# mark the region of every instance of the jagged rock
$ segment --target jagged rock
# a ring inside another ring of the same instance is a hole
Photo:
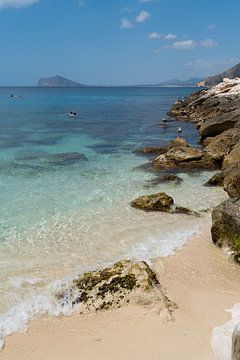
[[[239,138],[239,142],[234,146],[229,154],[224,158],[223,165],[223,169],[226,169],[235,165],[240,161],[240,140]]]
[[[240,110],[235,110],[226,113],[221,116],[217,116],[206,121],[201,125],[199,130],[201,138],[204,139],[207,137],[212,137],[220,134],[225,131],[229,129],[234,128],[238,121],[240,121]]]
[[[136,199],[132,201],[131,205],[136,208],[147,211],[158,211],[167,212],[173,214],[183,214],[187,215],[200,216],[199,213],[196,212],[181,206],[176,206],[172,197],[168,196],[166,193],[162,192],[163,193],[159,193],[151,195],[147,195],[141,196]]]
[[[205,153],[200,150],[189,147],[182,147],[178,148],[174,148],[170,149],[167,153],[160,155],[151,162],[156,169],[160,170],[167,169],[165,170],[174,169],[184,169],[189,170],[208,169],[213,170],[219,168],[219,164],[213,159]]]
[[[166,157],[171,160],[178,163],[179,162],[197,160],[201,159],[201,158],[203,154],[201,150],[195,149],[190,147],[178,146],[180,147],[173,148],[169,150],[166,154]]]
[[[163,154],[167,152],[168,150],[168,146],[163,147],[165,146],[160,147],[156,146],[151,146],[153,147],[148,147],[137,149],[136,152],[138,154]]]
[[[224,171],[224,190],[227,191],[228,195],[232,198],[236,197],[240,197],[240,160],[239,162],[231,167]]]
[[[175,139],[170,141],[170,147],[187,147],[189,146],[187,142],[184,138],[180,137],[176,137]]]
[[[149,211],[159,211],[170,212],[171,210],[171,206],[172,206],[174,202],[173,198],[169,196],[166,193],[162,192],[161,193],[150,195],[141,196],[136,199],[132,201],[131,205],[136,208]]]
[[[210,139],[207,146],[206,145],[205,151],[209,156],[215,160],[223,160],[225,156],[226,156],[230,153],[233,148],[240,140],[240,129],[230,129],[226,131],[215,137]],[[240,151],[240,146],[239,149]]]
[[[212,213],[212,222],[213,222],[211,231],[212,235],[212,239],[214,243],[218,246],[223,248],[229,251],[236,261],[240,262],[240,199],[235,198],[226,201],[215,207]]]
[[[224,174],[223,172],[219,172],[215,174],[203,185],[206,186],[223,186],[224,180]]]
[[[207,90],[201,90],[180,101],[176,102],[169,113],[170,115],[180,119],[189,120],[197,124],[202,140],[206,138],[206,137],[215,136],[226,130],[240,125],[240,79],[232,79],[234,80],[225,79],[222,83]]]
[[[172,313],[176,305],[168,299],[162,289],[155,272],[149,267],[147,263],[143,261],[139,262],[135,262],[127,260],[123,260],[118,262],[111,267],[101,270],[94,271],[83,274],[63,286],[62,290],[56,294],[57,301],[64,305],[69,304],[77,308],[80,313],[84,313],[92,311],[106,310],[110,308],[116,308],[131,303],[147,305],[154,305],[162,316],[168,320],[172,319]]]

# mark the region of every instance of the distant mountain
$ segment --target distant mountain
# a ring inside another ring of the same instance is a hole
[[[198,86],[204,86],[209,87],[214,86],[222,82],[224,78],[227,78],[232,79],[238,77],[240,77],[240,63],[233,67],[221,73],[214,76],[209,77],[202,81],[198,83]]]
[[[155,86],[170,87],[194,87],[198,85],[196,84],[202,80],[198,78],[192,78],[188,80],[185,80],[173,79],[161,82],[155,85]]]
[[[87,85],[81,84],[65,78],[58,75],[57,75],[53,77],[44,78],[40,78],[38,82],[37,86],[42,87],[80,87],[84,87]]]

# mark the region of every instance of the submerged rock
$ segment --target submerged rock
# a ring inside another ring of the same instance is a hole
[[[81,153],[77,152],[72,152],[70,153],[65,153],[49,154],[46,157],[42,158],[43,160],[50,164],[58,166],[59,165],[70,165],[77,162],[82,161],[86,161],[87,159],[85,155]]]
[[[101,270],[94,271],[83,274],[73,280],[64,287],[61,292],[57,293],[56,297],[63,305],[67,303],[78,309],[82,313],[93,311],[106,310],[112,308],[116,308],[131,303],[147,305],[154,305],[162,316],[168,320],[172,319],[172,313],[176,305],[168,299],[162,289],[155,272],[144,261],[138,262],[124,260],[118,262],[111,267]]]
[[[151,188],[156,186],[162,183],[170,182],[174,182],[176,184],[174,185],[179,185],[183,180],[183,179],[175,174],[167,174],[163,175],[157,176],[156,177],[150,180],[147,180],[147,184],[143,186],[145,187],[143,188]]]
[[[211,230],[213,242],[218,246],[227,250],[233,256],[236,261],[240,262],[240,199],[235,198],[226,201],[215,207],[212,213],[212,222],[213,222]]]
[[[141,196],[136,199],[132,201],[131,205],[132,207],[147,211],[156,211],[167,212],[173,214],[184,214],[188,215],[201,216],[196,212],[191,210],[184,207],[174,205],[174,201],[172,197],[163,192],[151,195],[147,195]]]
[[[206,186],[223,186],[224,180],[224,174],[223,172],[219,172],[215,174],[203,185]]]
[[[173,198],[169,196],[166,193],[162,192],[161,193],[150,195],[141,196],[136,199],[132,201],[131,205],[136,208],[144,210],[153,211],[161,211],[170,212],[171,210],[171,206],[172,206],[174,202]]]

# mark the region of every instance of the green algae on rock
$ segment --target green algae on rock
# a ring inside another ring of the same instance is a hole
[[[172,320],[172,313],[176,305],[168,299],[161,286],[155,272],[149,267],[147,263],[143,261],[139,262],[135,262],[128,260],[123,260],[116,263],[111,267],[86,273],[76,278],[63,286],[63,290],[56,294],[56,298],[63,304],[69,303],[81,313],[93,311],[107,310],[111,308],[117,308],[132,303],[153,306],[162,316],[168,320]]]

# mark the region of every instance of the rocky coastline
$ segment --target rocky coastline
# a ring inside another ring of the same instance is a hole
[[[194,122],[199,130],[202,147],[196,148],[191,147],[184,138],[178,137],[163,147],[149,147],[137,150],[137,154],[151,156],[148,167],[159,175],[157,181],[161,182],[170,181],[182,181],[175,173],[185,171],[219,170],[204,186],[222,186],[228,194],[230,199],[216,207],[212,213],[212,239],[214,243],[225,250],[235,261],[240,262],[240,156],[240,79],[226,80],[224,82],[210,89],[201,90],[182,100],[177,100],[169,112],[170,116],[181,120]],[[155,296],[150,295],[156,292],[156,283],[161,288],[159,281],[152,282],[153,278],[157,279],[151,268],[146,264],[123,261],[112,266],[112,268],[95,271],[79,276],[60,293],[56,295],[59,301],[70,301],[73,307],[77,306],[81,312],[106,309],[122,306],[137,298],[136,291],[139,287],[143,295],[145,291],[152,300]],[[161,211],[173,214],[179,213],[191,216],[200,216],[202,215],[174,203],[174,199],[164,193],[141,196],[131,202],[132,207],[146,211]],[[140,279],[151,272],[151,281],[147,280],[148,287],[142,287]],[[165,305],[172,303],[162,294],[161,304],[165,304],[162,308],[166,310]],[[132,281],[125,282],[126,276],[128,281],[134,278],[134,287]],[[175,308],[171,305],[171,311]]]

